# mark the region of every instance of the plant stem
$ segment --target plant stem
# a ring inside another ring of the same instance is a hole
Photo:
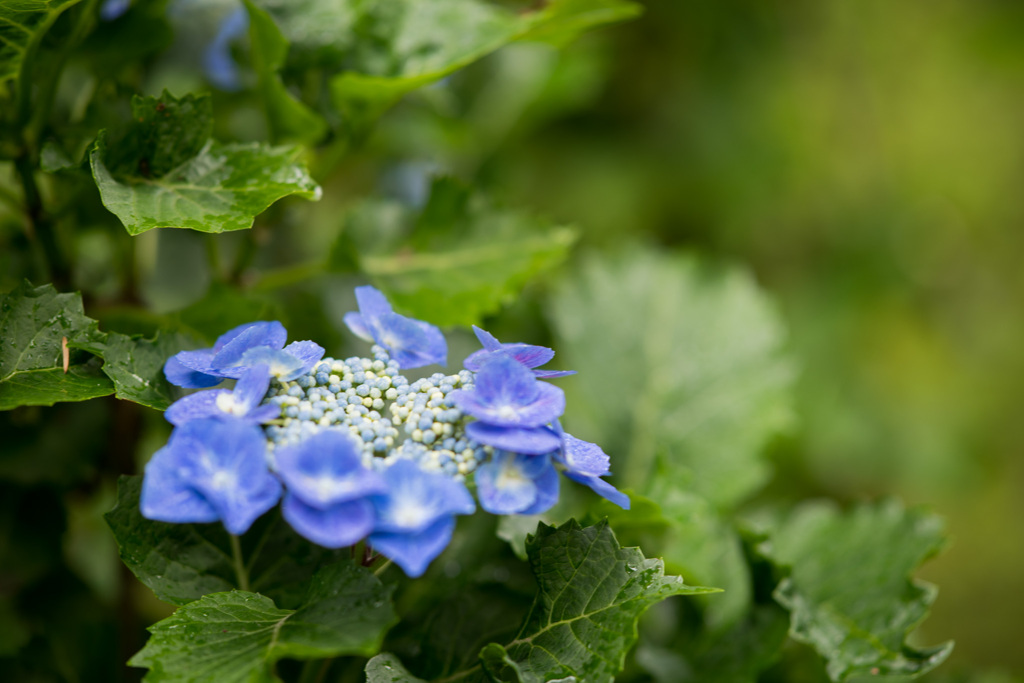
[[[243,562],[240,541],[238,536],[231,534],[230,538],[238,588],[243,591],[249,591],[249,578],[248,573]]]
[[[392,559],[387,559],[386,561],[374,570],[374,575],[379,577],[392,563]]]

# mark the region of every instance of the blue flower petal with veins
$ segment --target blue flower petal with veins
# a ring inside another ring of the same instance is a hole
[[[555,420],[564,412],[565,404],[564,392],[555,386],[538,381],[529,369],[511,357],[499,354],[486,360],[476,375],[473,388],[453,391],[449,396],[460,409],[487,424],[502,427],[539,427]]]
[[[186,388],[206,388],[218,384],[229,375],[223,373],[222,368],[232,366],[250,348],[257,346],[269,346],[279,349],[283,347],[286,339],[286,331],[280,322],[261,322],[243,324],[230,330],[218,338],[213,348],[179,352],[167,360],[164,367],[165,377],[174,385]],[[240,372],[229,376],[240,377]]]
[[[257,365],[248,369],[237,382],[234,390],[218,389],[190,394],[173,403],[164,413],[164,417],[174,425],[179,426],[191,420],[206,418],[238,419],[254,424],[260,424],[280,416],[280,408],[275,405],[259,405],[267,392],[270,380],[270,373],[266,365]]]
[[[359,312],[346,313],[343,320],[353,333],[368,341],[372,341],[384,348],[402,369],[412,369],[436,363],[444,366],[447,361],[447,344],[441,331],[436,326],[395,313],[384,295],[373,286],[362,286],[355,289]]]
[[[522,428],[514,428],[489,425],[482,422],[473,422],[466,425],[466,434],[477,442],[507,451],[532,455],[540,455],[553,452],[560,447],[561,442],[557,434],[548,427]]]
[[[546,347],[521,343],[509,343],[503,344],[488,332],[474,325],[473,329],[483,348],[471,354],[464,360],[464,367],[468,370],[476,372],[490,359],[500,355],[509,356],[528,368],[532,369],[545,364],[554,358],[555,352],[551,349]],[[533,370],[536,377],[543,378],[552,378],[577,374],[573,371]]]
[[[489,462],[477,469],[475,479],[480,506],[492,514],[538,514],[547,510],[558,500],[559,478],[549,455],[529,456],[497,451]]]
[[[561,446],[554,456],[556,462],[567,477],[590,488],[597,494],[624,509],[630,509],[630,498],[601,478],[610,474],[609,465],[610,459],[598,445],[578,439],[562,429],[560,423],[555,422],[555,430],[561,435]]]

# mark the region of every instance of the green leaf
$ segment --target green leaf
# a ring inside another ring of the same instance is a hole
[[[20,287],[0,297],[0,410],[11,409],[21,405],[50,405],[62,401],[81,401],[113,393],[113,387],[100,371],[98,361],[87,354],[79,352],[69,353],[69,370],[64,373],[62,341],[66,337],[69,343],[96,335],[97,323],[84,315],[80,294],[59,294],[51,284],[35,288],[26,281]]]
[[[404,216],[409,242],[386,253],[374,252],[374,246],[382,242],[378,226],[394,223],[397,207],[391,204],[369,203],[356,211],[346,226],[347,240],[355,243],[360,252],[359,261],[364,271],[401,311],[439,325],[468,325],[480,322],[482,317],[496,312],[515,297],[524,285],[539,273],[553,268],[564,260],[577,235],[573,228],[553,226],[530,216],[493,206],[449,177],[434,181],[429,201],[418,217]],[[336,248],[331,264],[339,267]]]
[[[310,143],[320,140],[327,133],[327,124],[322,118],[290,93],[284,85],[280,72],[285,63],[288,52],[288,42],[269,14],[249,0],[244,0],[250,22],[249,26],[253,67],[259,79],[259,84],[269,124],[274,138]],[[301,3],[293,2],[286,7],[296,11]],[[316,3],[316,7],[323,7],[325,3]]]
[[[598,443],[609,453],[623,485],[661,502],[664,491],[653,491],[651,485],[696,493],[720,509],[730,508],[764,485],[770,469],[760,454],[766,440],[789,424],[792,369],[783,352],[784,331],[777,311],[746,272],[737,269],[707,265],[690,256],[677,256],[646,249],[628,249],[616,256],[590,258],[579,277],[572,278],[555,298],[551,316],[564,366],[581,371],[579,375],[563,382],[570,408],[566,418],[572,433]]]
[[[130,234],[135,235],[159,227],[191,228],[198,231],[215,233],[250,228],[254,217],[282,197],[294,194],[313,200],[319,199],[321,191],[300,162],[301,149],[252,143],[220,144],[208,139],[211,122],[208,96],[176,98],[165,92],[161,98],[135,97],[132,104],[134,120],[127,130],[111,133],[101,131],[89,156],[92,172],[104,205],[120,219]]]
[[[349,125],[357,130],[371,123],[408,92],[441,79],[511,42],[521,40],[543,40],[564,43],[592,26],[633,17],[639,13],[640,5],[624,0],[555,0],[540,12],[517,14],[495,5],[474,0],[435,0],[426,4],[409,0],[394,0],[352,18],[360,23],[360,35],[366,44],[384,46],[375,50],[371,47],[355,51],[356,59],[350,70],[336,76],[330,81],[332,101]]]
[[[481,660],[487,673],[496,680],[527,683],[572,677],[587,682],[611,681],[622,668],[626,655],[637,639],[637,620],[648,607],[672,595],[696,595],[717,590],[685,585],[680,577],[664,576],[662,560],[645,558],[638,548],[621,548],[606,522],[582,529],[574,520],[557,529],[541,524],[536,534],[527,541],[530,563],[539,584],[539,592],[517,637],[506,646],[493,643],[482,649]]]
[[[213,593],[180,608],[174,614],[149,628],[152,635],[145,647],[130,660],[130,665],[150,668],[146,682],[214,680],[222,683],[264,681],[274,681],[273,664],[282,658],[314,659],[348,655],[371,656],[378,651],[385,632],[397,620],[390,601],[391,588],[383,586],[371,572],[349,561],[324,568],[314,576],[304,603],[298,610],[279,609],[271,599],[258,594],[240,591]]]
[[[408,672],[397,657],[389,653],[382,653],[370,659],[365,668],[367,678],[365,683],[427,683],[423,679],[417,678]]]
[[[141,516],[139,505],[142,476],[119,478],[117,505],[105,517],[116,538],[122,560],[131,571],[162,600],[177,605],[189,603],[208,593],[226,591],[236,587],[234,565],[227,533],[220,524],[171,524],[149,520]],[[316,571],[340,559],[342,554],[310,543],[297,535],[281,518],[279,512],[274,511],[260,519],[242,539],[242,553],[249,570],[251,588],[272,598],[283,607],[295,607],[307,590],[307,584]]]
[[[0,84],[10,79],[18,77],[23,68],[25,59],[60,14],[80,0],[4,0],[0,5]]]
[[[791,611],[790,636],[813,647],[828,661],[827,668],[831,680],[842,681],[855,676],[920,675],[932,669],[946,659],[952,650],[952,643],[919,650],[906,644],[907,635],[924,619],[938,591],[932,586],[909,578],[921,563],[938,553],[945,543],[943,523],[938,517],[918,509],[906,510],[894,500],[860,506],[844,514],[827,503],[809,503],[797,509],[775,529],[764,551],[776,564],[790,567],[790,575],[781,582],[773,595],[777,601]]]
[[[182,350],[196,346],[182,334],[158,334],[151,340],[127,336],[119,333],[97,334],[86,341],[75,342],[74,346],[88,351],[105,359],[101,370],[113,381],[117,398],[132,401],[159,410],[165,410],[175,399],[172,390],[163,373],[164,364],[169,357]]]

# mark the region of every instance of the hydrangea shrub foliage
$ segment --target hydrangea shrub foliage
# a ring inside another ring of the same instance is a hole
[[[926,674],[949,655],[951,644],[925,647],[907,642],[936,596],[911,575],[945,543],[937,517],[891,500],[849,506],[779,501],[766,488],[774,473],[764,447],[794,423],[790,394],[795,368],[775,306],[741,268],[633,244],[567,261],[583,231],[500,204],[461,155],[428,162],[413,157],[424,126],[444,126],[515,82],[490,82],[491,55],[511,43],[549,70],[548,97],[559,88],[561,50],[592,28],[637,16],[641,6],[627,0],[554,0],[539,4],[460,0],[393,0],[366,2],[12,0],[0,4],[0,423],[0,521],[5,531],[0,558],[0,678],[14,680],[517,682],[842,680]]]

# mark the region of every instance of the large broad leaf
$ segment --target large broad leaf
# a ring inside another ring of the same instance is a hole
[[[163,411],[175,400],[170,386],[163,373],[163,366],[168,358],[181,350],[194,347],[190,340],[181,334],[159,334],[151,340],[136,338],[117,333],[97,334],[88,340],[75,343],[75,348],[81,348],[102,357],[104,361],[102,371],[113,381],[117,397]]]
[[[4,0],[0,5],[0,84],[18,76],[30,48],[38,42],[62,11],[81,0]]]
[[[110,133],[102,130],[89,154],[92,171],[105,206],[118,217],[131,235],[162,227],[190,228],[199,231],[216,233],[251,228],[254,217],[280,198],[294,194],[313,200],[319,199],[321,191],[300,162],[301,151],[296,148],[250,143],[220,144],[208,139],[211,122],[208,96],[176,98],[165,92],[160,98],[136,97],[132,101],[133,121],[127,129]]]
[[[213,593],[180,608],[170,617],[148,628],[152,635],[144,648],[129,661],[131,665],[150,668],[145,681],[217,681],[221,683],[274,681],[273,664],[282,658],[315,659],[346,655],[371,656],[377,652],[385,632],[397,620],[390,599],[391,588],[385,588],[371,572],[349,561],[324,568],[314,576],[303,604],[298,610],[279,609],[271,599],[258,594],[240,591]]]
[[[115,389],[100,370],[98,360],[83,352],[69,350],[69,366],[66,373],[63,366],[63,343],[89,338],[96,334],[97,322],[84,315],[80,294],[58,294],[51,284],[35,288],[26,282],[14,290],[0,297],[0,411],[23,405],[49,405],[61,401],[79,401],[111,394]]]
[[[253,66],[259,78],[259,85],[271,130],[275,139],[294,140],[304,142],[316,142],[327,132],[327,124],[322,118],[290,93],[284,85],[280,72],[285,63],[288,52],[288,42],[268,13],[249,0],[244,0],[250,21],[250,37]],[[308,4],[293,1],[288,6],[294,10],[300,10],[295,6]],[[327,4],[319,2],[314,6],[321,8]],[[303,16],[313,19],[309,12],[305,12]]]
[[[527,547],[531,565],[539,585],[539,593],[517,637],[506,645],[490,644],[480,653],[483,666],[490,676],[499,681],[538,682],[573,677],[577,680],[591,682],[611,681],[622,668],[626,654],[637,640],[637,620],[648,607],[672,595],[691,595],[711,592],[716,589],[687,586],[679,576],[665,576],[661,560],[647,559],[637,548],[621,548],[606,523],[584,528],[572,520],[558,529],[540,524],[536,535],[528,540]]]
[[[567,426],[579,436],[599,443],[612,457],[612,466],[626,486],[662,502],[673,488],[697,494],[721,509],[728,509],[762,486],[770,472],[760,453],[767,438],[788,424],[792,370],[783,353],[783,330],[778,314],[747,273],[737,269],[708,266],[691,257],[634,249],[616,256],[590,258],[579,277],[570,279],[555,299],[551,319],[558,335],[562,365],[581,372],[563,384],[568,395]]]
[[[422,679],[416,677],[409,673],[398,658],[389,653],[382,653],[370,659],[365,668],[367,683],[427,683]]]
[[[129,569],[162,600],[178,605],[189,603],[209,593],[238,588],[229,537],[221,524],[170,524],[146,519],[140,514],[139,501],[142,477],[121,477],[118,487],[118,504],[105,517],[117,541],[121,557]],[[272,598],[282,607],[294,608],[307,590],[307,584],[316,571],[340,560],[342,554],[310,543],[295,534],[276,510],[262,517],[242,539],[242,554],[250,576],[250,588]]]
[[[368,203],[353,214],[339,244],[355,244],[362,269],[399,309],[411,315],[441,325],[470,325],[495,312],[515,297],[524,285],[542,271],[550,269],[563,261],[578,233],[571,228],[554,226],[524,214],[492,206],[452,179],[442,178],[434,182],[428,204],[415,218],[394,204]],[[396,217],[408,235],[408,241],[390,240],[399,245],[386,252],[380,252],[382,226],[396,222]],[[331,257],[333,266],[346,262],[341,247],[337,245]]]
[[[907,510],[893,500],[862,506],[844,514],[824,502],[804,505],[782,522],[772,534],[766,553],[775,563],[789,567],[791,574],[780,583],[774,594],[777,601],[791,611],[790,636],[813,646],[828,662],[827,671],[834,682],[857,676],[924,674],[946,659],[952,649],[952,643],[922,650],[907,645],[906,636],[924,619],[938,591],[932,586],[909,578],[920,564],[937,553],[944,545],[943,523],[938,517],[919,510]]]
[[[264,84],[266,72],[279,69],[283,40],[291,43],[290,63],[298,70],[314,66],[342,72],[331,80],[331,99],[350,130],[362,130],[407,92],[437,81],[514,40],[565,42],[595,25],[622,20],[639,14],[640,6],[627,0],[554,0],[542,11],[518,14],[492,3],[475,0],[388,0],[370,3],[283,2],[279,0],[250,0],[251,4],[265,12],[278,25],[282,40],[275,38],[266,43],[276,51],[271,69],[261,56],[256,62]],[[270,94],[264,85],[268,106],[278,106],[283,88],[273,84]],[[255,29],[269,36],[264,26]],[[258,16],[249,10],[255,22]]]

